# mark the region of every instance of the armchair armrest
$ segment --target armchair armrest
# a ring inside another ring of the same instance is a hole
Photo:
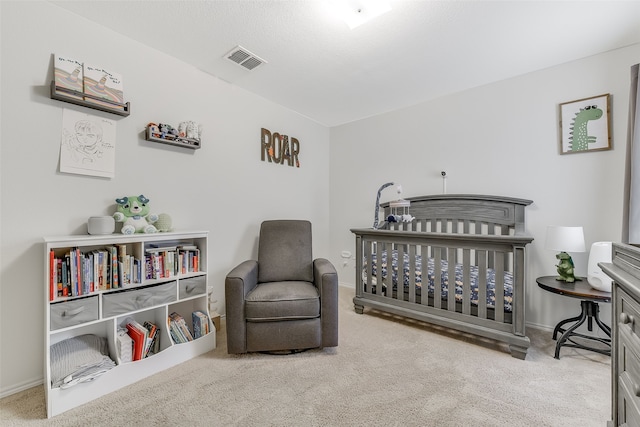
[[[313,262],[314,276],[314,283],[317,288],[320,295],[321,311],[322,337],[322,347],[333,347],[338,345],[338,277],[336,269],[331,262],[323,258],[318,258]]]
[[[258,269],[258,262],[254,260],[249,260],[241,263],[228,273],[225,279],[225,295],[226,317],[227,341],[228,352],[233,354],[242,353],[246,353],[246,336],[245,313],[245,296],[257,285]]]

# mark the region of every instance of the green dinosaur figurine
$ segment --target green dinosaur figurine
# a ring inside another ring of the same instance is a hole
[[[572,259],[570,255],[566,252],[561,252],[556,255],[556,257],[559,261],[556,267],[557,267],[558,277],[557,275],[556,280],[572,283],[576,281],[582,279],[574,277],[574,264]]]

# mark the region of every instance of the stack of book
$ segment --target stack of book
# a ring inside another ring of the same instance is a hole
[[[159,328],[151,322],[145,321],[143,325],[132,319],[129,319],[126,325],[127,332],[133,341],[133,353],[132,360],[135,361],[142,359],[158,352],[159,348]]]
[[[181,274],[185,274],[200,271],[199,259],[200,253],[196,245],[179,245],[177,246],[166,246],[160,247],[156,246],[152,246],[146,249],[145,264],[145,279],[151,279],[169,278]]]
[[[207,314],[202,311],[198,310],[192,313],[193,335],[195,340],[196,339],[209,333],[209,318]]]
[[[193,335],[189,329],[183,317],[176,312],[172,312],[169,316],[168,323],[170,334],[175,343],[183,343],[193,341]]]
[[[73,248],[61,255],[57,255],[53,249],[49,254],[49,272],[50,300],[54,300],[59,297],[72,297],[85,295],[100,291],[121,288],[127,285],[142,283],[143,278],[141,261],[133,256],[127,254],[127,245],[117,245],[89,251],[83,251],[78,248]]]

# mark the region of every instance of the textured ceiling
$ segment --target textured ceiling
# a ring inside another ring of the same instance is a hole
[[[353,30],[332,14],[330,9],[322,0],[105,1],[95,0],[51,1],[50,2],[195,66],[208,73],[284,106],[327,126],[334,126],[434,99],[446,95],[640,42],[640,1],[480,1],[390,0],[392,11]],[[268,62],[250,72],[223,58],[238,44]]]

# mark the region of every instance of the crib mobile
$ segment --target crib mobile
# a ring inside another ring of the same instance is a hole
[[[411,216],[409,211],[410,205],[410,200],[400,199],[395,201],[390,202],[389,204],[391,211],[390,215],[388,215],[386,219],[388,223],[397,223],[402,222],[407,223],[412,222],[415,218]]]

